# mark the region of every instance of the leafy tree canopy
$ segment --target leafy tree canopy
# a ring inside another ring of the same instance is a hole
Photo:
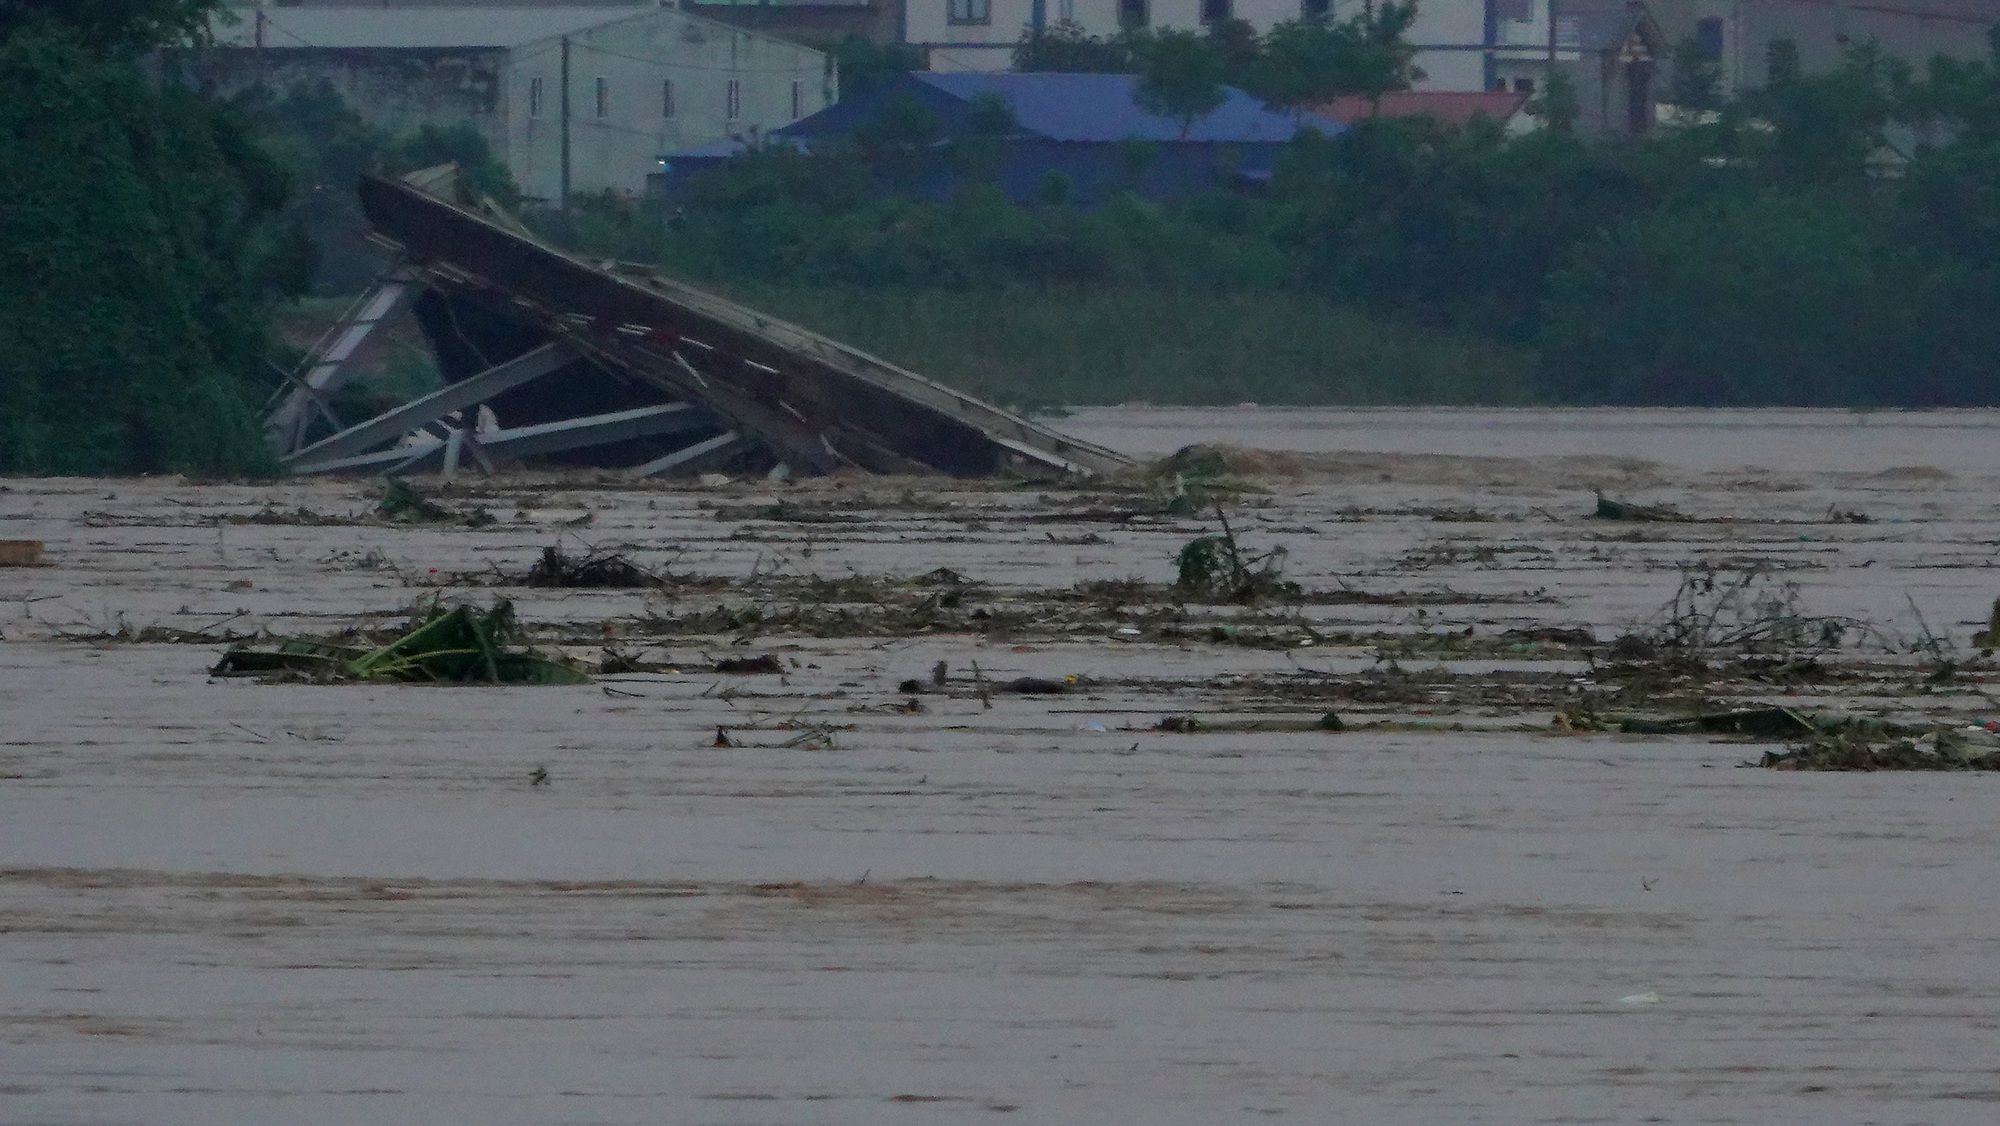
[[[1153,34],[1140,59],[1140,74],[1134,95],[1137,105],[1148,113],[1178,120],[1184,138],[1195,122],[1215,110],[1226,100],[1223,58],[1208,39],[1195,32],[1167,28]]]
[[[132,52],[189,40],[200,41],[207,37],[210,17],[222,8],[223,0],[0,0],[0,38],[7,37],[35,22],[49,21],[72,29],[86,46],[105,53]]]

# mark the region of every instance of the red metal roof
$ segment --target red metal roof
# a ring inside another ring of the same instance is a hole
[[[1388,117],[1430,117],[1444,124],[1464,125],[1476,116],[1484,115],[1503,122],[1520,110],[1529,98],[1528,94],[1506,91],[1402,91],[1382,95],[1377,114]],[[1371,106],[1366,96],[1342,96],[1311,111],[1347,123],[1371,116]]]

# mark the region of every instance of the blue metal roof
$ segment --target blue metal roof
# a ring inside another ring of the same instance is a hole
[[[1281,145],[1307,126],[1331,137],[1347,127],[1330,116],[1276,113],[1248,94],[1226,87],[1224,104],[1193,124],[1183,139],[1179,120],[1144,113],[1133,100],[1138,78],[1127,74],[914,72],[897,76],[839,103],[767,134],[767,139],[810,150],[814,141],[843,137],[878,114],[895,98],[912,98],[937,115],[947,133],[955,132],[969,115],[973,100],[984,94],[995,94],[1011,104],[1019,127],[1019,138],[1071,143],[1109,143],[1131,139],[1169,142]],[[733,137],[662,156],[665,164],[719,160],[744,151],[750,145]]]
[[[998,95],[1011,105],[1021,129],[1053,140],[1075,142],[1110,142],[1134,138],[1167,142],[1280,143],[1291,139],[1305,123],[1330,136],[1345,127],[1330,119],[1276,113],[1243,91],[1225,87],[1226,99],[1216,110],[1194,122],[1184,138],[1179,120],[1145,113],[1135,101],[1136,75],[1081,73],[1039,73],[919,72],[910,77],[966,103],[983,94]]]

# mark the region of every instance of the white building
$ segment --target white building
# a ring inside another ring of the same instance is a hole
[[[239,8],[235,22],[217,24],[218,47],[199,60],[198,77],[225,90],[262,82],[280,90],[300,82],[329,81],[365,120],[395,131],[463,123],[477,127],[527,196],[554,200],[568,192],[642,191],[661,153],[777,128],[823,109],[834,102],[837,76],[830,56],[802,45],[666,8],[550,6],[326,7]]]

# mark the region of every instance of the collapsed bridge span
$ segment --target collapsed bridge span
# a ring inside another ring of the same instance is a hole
[[[1019,474],[1038,477],[1089,476],[1130,464],[1121,454],[1064,435],[841,343],[636,265],[587,260],[541,241],[504,210],[465,191],[451,165],[396,179],[368,176],[359,184],[363,209],[377,236],[401,252],[403,263],[333,331],[267,416],[267,431],[282,462],[294,472],[439,470],[449,476],[465,458],[488,470],[496,457],[517,458],[588,450],[593,464],[620,466],[635,477],[744,457],[800,474],[821,474],[846,466],[882,473]],[[342,366],[368,332],[404,300],[411,300],[447,382],[442,388],[354,426],[334,418],[327,399],[342,380]],[[492,425],[478,425],[484,407]]]

